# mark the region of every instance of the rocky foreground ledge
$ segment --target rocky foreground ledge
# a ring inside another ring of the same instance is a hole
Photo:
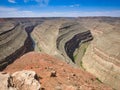
[[[36,83],[38,82],[35,80],[35,85],[38,85],[36,88],[37,89],[32,89],[35,90],[37,90],[38,86],[39,87],[41,86],[41,90],[113,90],[110,87],[103,84],[95,77],[89,73],[78,68],[76,68],[54,57],[47,54],[38,53],[34,52],[31,52],[24,55],[19,59],[16,60],[5,69],[4,72],[11,73],[12,73],[23,70],[27,70],[34,71],[36,72],[39,79],[40,85],[40,86]],[[21,73],[23,76],[27,76],[25,80],[28,80],[29,82],[29,78],[31,81],[31,78],[34,74],[27,74],[21,72]],[[18,78],[19,80],[19,74],[12,74]],[[31,84],[31,88],[32,88],[32,82]],[[31,89],[27,89],[29,90],[33,90]],[[22,79],[21,77],[22,81],[24,78]],[[20,90],[22,90],[21,88]],[[32,80],[34,81],[33,79]],[[24,87],[24,84],[23,85]]]
[[[3,90],[40,90],[40,86],[41,88],[40,84],[37,79],[38,79],[38,78],[35,72],[34,71],[30,71],[24,70],[23,71],[19,71],[12,74],[9,74],[4,72],[0,72],[0,89]]]

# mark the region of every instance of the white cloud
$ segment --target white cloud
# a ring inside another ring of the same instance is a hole
[[[72,5],[67,5],[69,6],[64,5],[63,7],[80,7],[80,4],[74,4]]]
[[[73,4],[75,5],[71,5],[68,7],[79,7],[81,5],[77,4]]]
[[[105,11],[97,12],[93,11],[89,12],[85,11],[75,11],[61,12],[51,12],[41,13],[40,16],[45,17],[77,17],[82,16],[80,17],[93,16],[109,16],[116,17],[120,17],[120,10],[115,10],[117,11]]]
[[[16,1],[14,0],[8,0],[8,2],[12,3],[16,3]]]
[[[115,10],[107,11],[109,10],[105,11],[91,11],[87,12],[85,11],[81,12],[80,16],[107,16],[120,17],[120,10]]]
[[[25,3],[32,1],[34,1],[40,4],[40,6],[47,6],[49,2],[49,0],[24,0]]]
[[[4,7],[0,7],[0,13],[1,11],[0,16],[1,17],[29,17],[34,16],[38,13],[33,13],[32,11],[22,10],[20,10],[16,8],[12,8]]]
[[[0,15],[1,19],[3,17],[71,17],[86,16],[107,16],[120,17],[120,10],[108,11],[96,11],[98,12],[93,11],[89,12],[85,11],[75,11],[61,12],[58,11],[54,12],[37,12],[25,10],[20,10],[16,8],[1,7],[0,8]]]
[[[15,11],[18,9],[14,8],[4,7],[0,7],[0,12],[7,12],[12,11],[10,12]]]

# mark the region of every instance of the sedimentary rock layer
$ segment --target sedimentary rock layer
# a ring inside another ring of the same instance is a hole
[[[113,22],[109,22],[110,18],[109,20],[104,19],[104,22],[102,19],[96,20],[98,19],[93,20],[95,19],[88,19],[86,23],[86,27],[91,28],[91,30],[95,38],[88,47],[88,48],[82,60],[83,64],[83,67],[88,71],[95,75],[97,77],[103,82],[118,90],[120,89],[120,84],[119,86],[120,80],[120,36],[119,23],[120,25],[119,19],[117,22],[117,20]],[[91,20],[94,22],[92,24]],[[84,23],[85,23],[85,18],[84,21],[83,19]],[[91,24],[88,24],[89,23]]]
[[[92,35],[91,35],[90,31],[85,31],[87,32],[83,32],[76,35],[71,39],[65,43],[65,50],[67,54],[74,63],[75,63],[74,56],[75,55],[73,55],[76,49],[76,48],[80,47],[81,44],[89,41],[93,39]]]
[[[31,35],[32,35],[32,37],[35,43],[35,51],[39,51],[37,52],[41,51],[48,54],[57,56],[64,59],[63,56],[58,53],[59,52],[56,47],[56,42],[57,36],[59,32],[60,23],[62,23],[55,20],[52,20],[48,21],[50,20],[46,21],[43,23],[37,26],[36,26]]]
[[[8,21],[10,22],[1,23],[0,26],[1,24],[0,29],[0,70],[1,70],[6,67],[9,63],[11,63],[17,58],[24,54],[24,53],[29,51],[30,49],[31,51],[30,46],[31,48],[30,40],[26,32],[24,27],[20,23],[14,22],[12,22]]]
[[[81,25],[76,22],[67,22],[63,24],[62,24],[60,29],[59,30],[59,34],[57,40],[57,44],[58,50],[60,50],[63,54],[68,62],[70,62],[72,59],[72,62],[76,62],[74,60],[73,54],[76,49],[76,48],[80,47],[81,44],[88,41],[92,40],[93,38],[89,30],[88,30]]]
[[[62,21],[64,20],[48,20],[50,21],[46,21],[42,24],[37,26],[32,33],[32,36],[34,40],[36,43],[36,50],[39,51],[46,52],[44,53],[50,54],[63,59],[64,60],[69,63],[73,63],[74,62],[73,58],[73,54],[76,48],[80,46],[80,43],[86,42],[87,41],[92,40],[93,37],[92,36],[89,30],[85,29],[83,26],[78,23],[74,21],[68,20]]]

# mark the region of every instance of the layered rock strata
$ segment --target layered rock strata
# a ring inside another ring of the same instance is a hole
[[[43,51],[42,52],[52,55],[54,55],[60,58],[64,59],[64,58],[59,52],[56,47],[56,42],[57,36],[59,33],[59,28],[61,24],[61,20],[59,23],[57,20],[49,20],[47,21],[46,21],[43,23],[35,27],[31,35],[32,35],[32,37],[35,43],[35,51],[39,52]]]
[[[109,22],[108,20],[104,19],[104,22],[102,19],[96,20],[98,19],[93,20],[92,18],[93,24],[89,18],[87,21],[89,22],[85,22],[86,20],[84,19],[84,23],[86,23],[86,27],[89,28],[91,28],[91,30],[95,38],[88,47],[88,48],[82,60],[82,64],[85,69],[93,74],[97,77],[103,82],[109,85],[115,89],[118,90],[120,89],[120,84],[119,86],[120,80],[120,35],[119,26],[118,26],[120,22],[119,21],[119,20],[115,22],[113,19],[114,22]],[[88,24],[89,23],[91,24]]]
[[[72,60],[72,62],[73,62],[75,63],[73,54],[78,47],[80,47],[81,44],[88,41],[92,40],[93,38],[90,31],[85,28],[81,25],[76,22],[68,22],[63,24],[62,24],[60,29],[59,30],[59,34],[57,40],[57,44],[58,50],[60,50],[66,58],[66,59],[68,62]]]
[[[4,69],[8,64],[12,63],[15,59],[19,57],[25,53],[32,50],[31,45],[32,44],[29,37],[28,36],[23,25],[20,24],[16,22],[10,22],[6,23],[1,23],[0,32],[0,70]]]
[[[84,42],[86,42],[92,40],[93,38],[89,30],[85,29],[83,26],[78,23],[74,21],[68,20],[64,21],[58,20],[50,20],[48,21],[47,21],[42,24],[37,26],[32,33],[32,36],[35,42],[36,46],[36,50],[39,51],[45,52],[45,53],[53,55],[59,58],[61,58],[67,62],[69,63],[73,63],[74,62],[73,55],[74,52],[76,48],[77,48]]]

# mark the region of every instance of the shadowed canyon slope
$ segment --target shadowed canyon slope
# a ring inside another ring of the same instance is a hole
[[[42,19],[41,19],[38,21],[34,19],[33,18],[31,22],[31,19],[24,19],[24,18],[19,19],[15,18],[13,19],[7,18],[9,19],[0,19],[1,20],[0,25],[0,70],[4,69],[7,65],[13,62],[14,60],[23,55],[23,54],[33,50],[34,49],[33,46],[33,42],[31,36],[30,38],[30,33],[31,33],[35,25],[36,26],[38,23],[39,25],[42,21]]]
[[[0,67],[1,67],[0,69],[4,68],[6,66],[10,63],[15,59],[21,55],[23,55],[24,52],[25,54],[25,48],[26,50],[25,44],[27,41],[27,34],[23,28],[19,23],[9,22],[7,23],[5,23],[1,24],[0,31]]]
[[[74,20],[60,19],[56,19],[58,20],[50,20],[46,21],[40,25],[39,25],[33,30],[32,35],[33,39],[35,42],[36,43],[35,50],[38,51],[44,52],[48,54],[53,55],[64,60],[68,63],[73,63],[74,61],[73,52],[74,54],[75,49],[81,45],[82,43],[92,40],[93,38],[89,30],[84,28],[83,26],[78,23]]]
[[[39,67],[42,64],[36,63],[37,62],[43,62],[38,58],[42,58],[41,57],[47,61],[45,63],[43,59],[44,65],[49,66],[48,62],[53,59],[45,59],[49,55],[56,58],[52,63],[54,64],[57,69],[57,63],[61,62],[55,60],[62,60],[62,61],[67,63],[68,64],[63,67],[71,66],[69,67],[76,68],[82,68],[77,71],[81,73],[81,69],[86,70],[83,72],[89,72],[95,76],[96,76],[98,80],[103,82],[104,83],[117,90],[119,90],[120,86],[119,84],[120,82],[120,18],[104,17],[82,17],[77,18],[32,18],[24,19],[26,18],[21,19],[17,18],[11,19],[0,19],[0,69],[3,70],[8,64],[13,63],[5,69],[8,72],[13,70],[13,71],[25,69],[33,69],[32,64],[32,63],[38,66],[35,67]],[[29,52],[30,51],[34,51],[39,53],[32,53],[31,53],[27,55],[25,53]],[[38,72],[37,70],[41,68],[37,68],[33,70],[35,70],[41,75],[43,74],[42,72]],[[77,87],[74,87],[70,85],[70,87],[74,88],[73,90],[77,90],[75,88],[78,88],[79,84]],[[80,81],[75,79],[76,83],[76,85]],[[21,55],[25,54],[24,56],[19,59],[18,59]],[[48,55],[40,54],[41,52],[44,53],[48,54]],[[27,63],[28,67],[26,65],[23,69],[22,67]],[[19,61],[24,61],[25,59],[25,64]],[[73,72],[77,75],[80,75],[76,72]],[[33,62],[37,59],[39,60],[37,61]],[[55,80],[54,83],[58,83]],[[33,61],[28,62],[32,59]],[[99,90],[98,88],[94,90]],[[51,86],[52,82],[50,82]],[[45,86],[46,87],[44,83],[43,86]],[[105,89],[99,89],[102,90],[104,90]],[[40,56],[43,55],[44,57]],[[50,87],[49,84],[48,87]],[[59,71],[62,72],[64,71]],[[65,72],[68,73],[70,72]],[[70,79],[72,78],[71,76]],[[43,83],[45,82],[44,80]]]

